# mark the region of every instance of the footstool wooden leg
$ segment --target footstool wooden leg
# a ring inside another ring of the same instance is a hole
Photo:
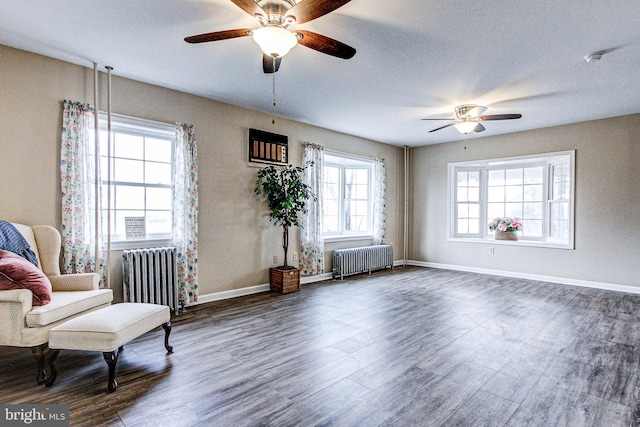
[[[118,358],[118,350],[110,352],[103,352],[103,356],[108,365],[109,375],[108,384],[108,388],[109,392],[114,392],[117,388],[117,382],[115,379],[115,374],[116,366]]]
[[[166,322],[166,323],[162,324],[162,326],[165,331],[165,337],[164,344],[166,349],[168,353],[172,353],[173,351],[173,347],[169,345],[169,336],[171,332],[171,328],[172,326],[170,321]]]
[[[55,381],[57,377],[57,369],[55,365],[55,362],[60,351],[61,350],[50,350],[47,356],[47,361],[49,365],[50,370],[50,374],[48,378],[47,378],[45,382],[45,386],[48,387],[52,386]]]
[[[31,351],[34,358],[36,362],[37,368],[37,375],[36,379],[38,384],[44,383],[46,378],[45,363],[46,356],[48,348],[48,343],[44,343],[37,346],[31,347]]]

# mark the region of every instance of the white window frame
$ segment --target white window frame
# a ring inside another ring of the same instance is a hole
[[[373,221],[373,175],[375,171],[374,166],[374,160],[370,158],[327,150],[325,150],[324,167],[335,167],[340,169],[340,194],[338,198],[338,206],[339,228],[338,232],[325,232],[323,228],[323,237],[325,241],[335,241],[362,240],[371,239],[372,235]],[[368,190],[367,217],[367,230],[359,232],[355,231],[344,231],[344,202],[345,190],[344,185],[345,169],[366,169],[368,172],[367,192]]]
[[[448,184],[447,217],[448,240],[461,242],[486,243],[505,245],[534,246],[567,249],[575,249],[575,150],[565,151],[513,157],[450,163],[448,165]],[[502,240],[495,240],[493,235],[488,229],[488,223],[492,218],[487,218],[487,194],[488,190],[487,175],[489,170],[494,169],[523,168],[543,165],[542,206],[542,238],[519,236],[518,241]],[[460,234],[456,233],[457,209],[457,201],[456,197],[457,185],[457,172],[467,170],[480,171],[480,220],[479,234]],[[551,190],[551,167],[566,158],[569,165],[569,178],[570,182],[568,200],[562,200],[568,203],[569,215],[568,237],[566,241],[549,237],[550,206],[554,201],[550,200]]]
[[[173,171],[175,155],[174,149],[175,145],[175,125],[122,115],[111,114],[111,131],[114,133],[118,132],[152,138],[165,139],[169,139],[173,142],[171,156],[171,174],[173,177]],[[171,244],[171,233],[167,234],[153,234],[147,233],[146,238],[142,239],[133,239],[127,240],[121,238],[123,236],[113,234],[113,229],[112,232],[111,248],[116,250],[125,249],[130,249],[154,246],[165,246]],[[99,112],[99,123],[101,134],[106,134],[107,130],[107,113]],[[153,188],[173,188],[173,182],[170,184],[151,184],[141,183],[139,186]],[[107,178],[108,170],[101,170],[103,186],[107,186],[108,176]],[[107,206],[107,194],[102,194],[102,207]],[[100,144],[106,146],[109,142],[101,135]],[[107,226],[107,219],[105,216],[103,228],[106,234]],[[111,186],[118,185],[118,181],[111,179]],[[115,203],[114,194],[111,194],[112,207]],[[111,213],[111,222],[115,222],[113,210]],[[113,175],[113,163],[110,168]],[[110,162],[115,161],[111,157]],[[114,237],[120,238],[116,241]]]

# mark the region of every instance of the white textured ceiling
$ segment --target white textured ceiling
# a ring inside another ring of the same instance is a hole
[[[453,127],[429,134],[429,130],[448,123],[419,120],[430,117],[453,117],[453,107],[465,102],[489,106],[485,114],[522,113],[523,119],[485,122],[486,131],[468,138],[514,132],[640,112],[640,2],[627,0],[496,0],[486,1],[470,0],[424,1],[354,0],[335,11],[313,21],[291,27],[309,30],[340,40],[358,50],[351,60],[338,59],[298,45],[286,56],[276,77],[277,115],[298,121],[391,144],[417,146],[463,139]],[[257,21],[228,0],[0,0],[0,43],[90,67],[93,62],[114,67],[114,74],[272,114],[272,76],[262,72],[261,52],[250,37],[192,45],[182,41],[185,36],[237,28],[258,27]],[[608,51],[600,62],[588,64],[582,57],[600,49]]]

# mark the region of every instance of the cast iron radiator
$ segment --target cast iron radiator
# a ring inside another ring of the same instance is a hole
[[[389,244],[383,244],[379,245],[335,250],[333,252],[333,265],[332,270],[334,278],[338,277],[342,280],[345,275],[356,274],[386,268],[393,268],[393,246]]]
[[[128,250],[123,251],[123,280],[125,301],[132,302],[160,304],[169,306],[177,315],[179,311],[177,271],[176,264],[176,247],[162,247],[160,248],[151,248]]]

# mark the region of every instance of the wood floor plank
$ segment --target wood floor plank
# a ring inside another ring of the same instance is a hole
[[[608,426],[640,426],[640,295],[546,283],[538,281],[419,267],[399,267],[389,271],[303,285],[300,292],[284,295],[269,292],[194,306],[172,319],[171,343],[175,353],[167,355],[163,345],[163,332],[160,327],[126,345],[119,359],[116,374],[119,386],[115,393],[107,393],[107,367],[100,352],[62,351],[57,360],[59,375],[53,387],[38,386],[34,380],[34,362],[28,349],[0,347],[0,402],[5,403],[61,403],[70,405],[71,426],[305,426],[363,426],[488,425],[516,427],[529,425]]]

